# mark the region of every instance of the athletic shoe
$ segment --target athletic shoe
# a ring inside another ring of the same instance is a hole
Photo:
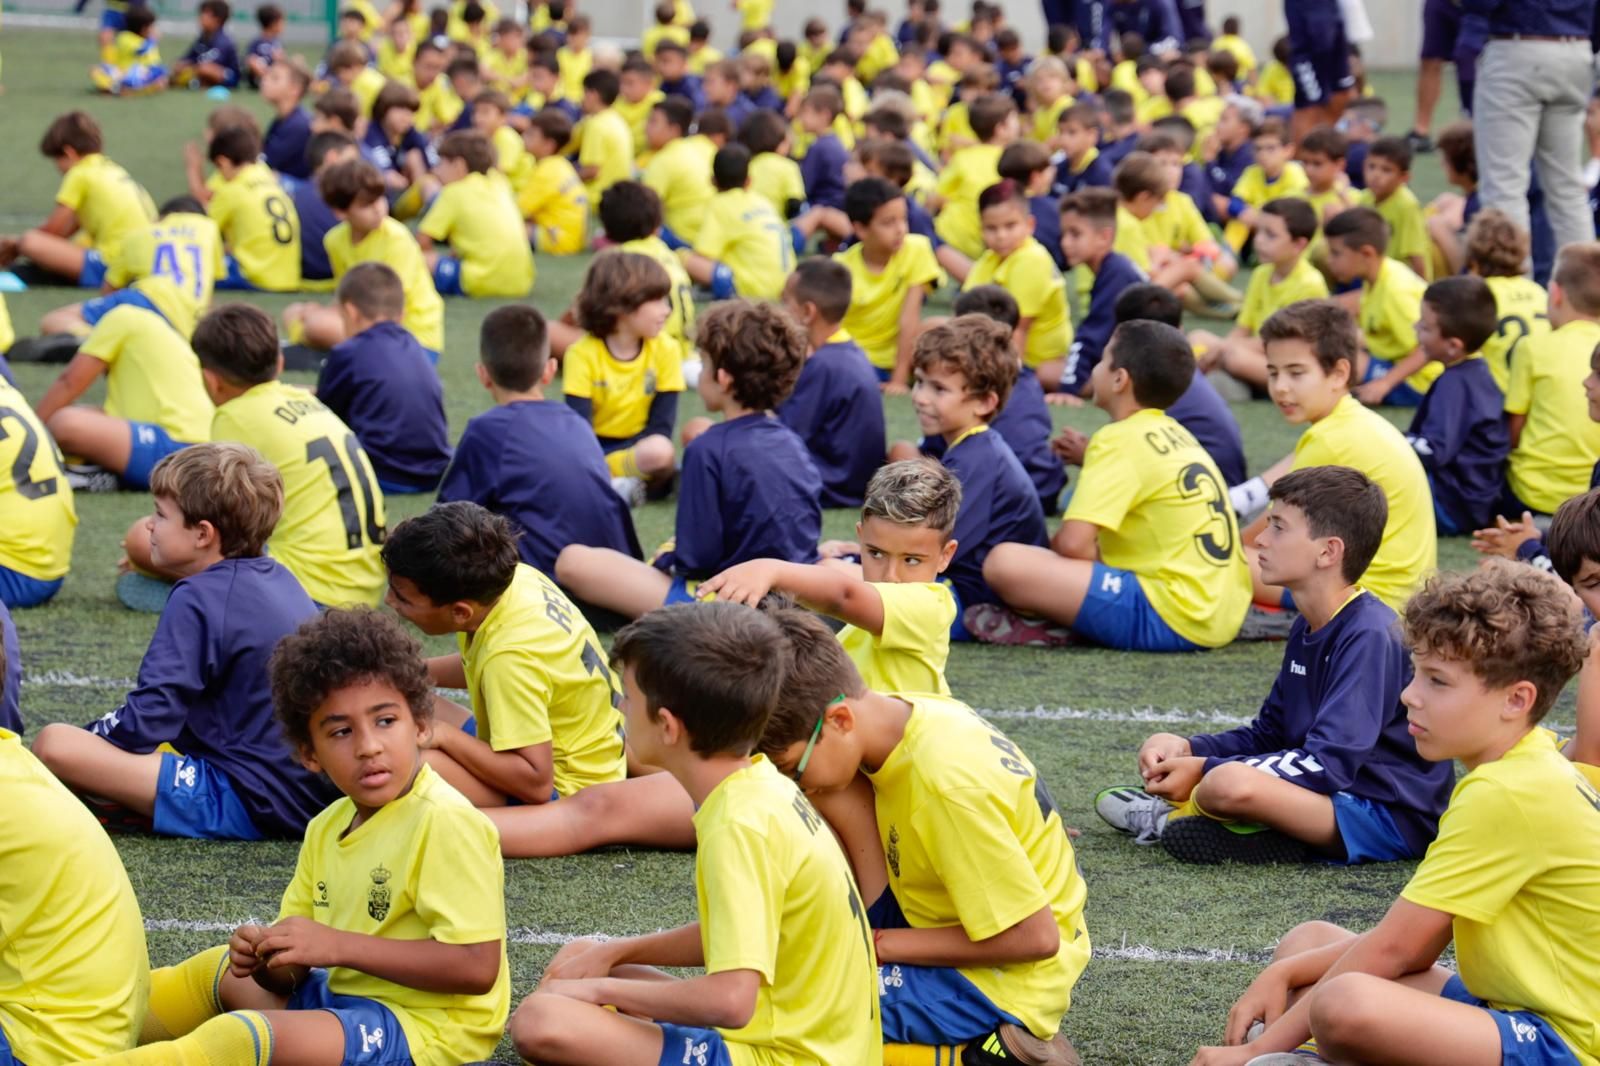
[[[966,609],[963,615],[963,623],[973,638],[984,643],[1000,645],[1039,647],[1062,647],[1076,643],[1071,629],[1045,620],[1022,615],[998,604],[977,604]]]
[[[1327,1066],[1327,1061],[1314,1051],[1301,1049],[1295,1051],[1270,1053],[1248,1060],[1246,1066],[1316,1066],[1320,1064]]]
[[[1101,790],[1095,797],[1095,809],[1102,819],[1114,829],[1134,836],[1136,843],[1143,845],[1155,844],[1161,838],[1174,806],[1162,798],[1148,794],[1140,786],[1118,786]]]
[[[121,481],[118,475],[97,465],[88,463],[72,464],[68,463],[64,467],[68,483],[75,492],[90,493],[111,493],[121,490]]]
[[[1281,863],[1301,863],[1309,860],[1311,852],[1309,846],[1282,833],[1261,826],[1228,824],[1200,815],[1168,821],[1160,839],[1163,847],[1174,859],[1195,864],[1235,863],[1255,865]]]
[[[1065,1037],[1058,1034],[1050,1040],[1041,1040],[1022,1027],[1002,1022],[995,1031],[982,1040],[969,1043],[962,1051],[961,1066],[1081,1066],[1081,1061],[1075,1050]]]
[[[280,352],[285,370],[319,372],[329,353],[301,344],[288,344],[281,347]]]
[[[161,614],[173,587],[171,583],[137,572],[125,572],[118,577],[115,587],[116,598],[128,609],[142,613]]]
[[[646,487],[643,479],[630,476],[617,476],[611,478],[611,487],[633,509],[643,506],[646,501]]]
[[[692,391],[697,389],[699,377],[703,371],[703,362],[697,355],[682,361],[682,374],[687,390]]]
[[[1274,608],[1251,604],[1236,639],[1241,642],[1283,641],[1287,639],[1295,621],[1299,616],[1297,611],[1280,607]]]
[[[69,334],[51,334],[43,336],[18,339],[6,353],[6,358],[13,363],[66,364],[75,356],[84,338]]]
[[[1436,146],[1429,136],[1413,129],[1405,135],[1405,140],[1414,152],[1422,154],[1432,153]]]

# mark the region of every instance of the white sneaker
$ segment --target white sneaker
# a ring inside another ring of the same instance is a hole
[[[703,369],[703,361],[697,356],[686,359],[682,362],[682,373],[686,390],[691,391],[697,389],[698,381]]]
[[[646,501],[646,488],[643,479],[631,476],[619,476],[611,478],[611,486],[632,509],[640,508]]]
[[[88,463],[65,464],[64,469],[67,481],[76,493],[108,493],[120,491],[121,481],[118,475],[97,465]]]
[[[1119,786],[1105,789],[1098,793],[1095,800],[1095,809],[1102,819],[1114,829],[1134,836],[1136,843],[1143,845],[1154,844],[1160,839],[1174,806],[1163,799],[1150,795],[1139,786]]]

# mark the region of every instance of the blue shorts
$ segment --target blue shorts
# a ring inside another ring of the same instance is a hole
[[[877,378],[880,383],[885,383],[891,380],[892,374],[892,369],[873,366],[874,372]]]
[[[1469,529],[1463,530],[1445,508],[1440,498],[1436,483],[1436,475],[1433,470],[1425,471],[1433,498],[1433,505],[1436,522],[1436,528],[1438,536],[1459,536],[1473,531]]]
[[[1155,610],[1148,601],[1138,577],[1131,571],[1114,569],[1096,561],[1084,603],[1072,628],[1074,632],[1102,645],[1116,649],[1153,652],[1184,652],[1202,650],[1200,646],[1177,633]]]
[[[99,252],[93,248],[85,250],[84,259],[77,282],[78,287],[98,289],[102,287],[107,273],[107,265]]]
[[[256,828],[227,776],[200,759],[163,752],[152,815],[152,827],[157,834],[177,837],[255,841],[264,839],[263,834]]]
[[[132,306],[144,309],[156,314],[166,321],[166,317],[149,299],[143,292],[130,288],[125,288],[85,301],[82,305],[81,313],[85,322],[91,326],[96,324],[116,306]]]
[[[447,255],[440,255],[436,262],[432,273],[437,292],[442,296],[465,296],[461,282],[461,262],[459,258]]]
[[[689,604],[701,602],[697,594],[697,589],[701,582],[697,579],[689,579],[682,575],[674,575],[662,606],[668,606],[676,604]]]
[[[8,1039],[2,1027],[0,1027],[0,1066],[26,1066],[14,1056]]]
[[[1503,1066],[1579,1066],[1579,1061],[1564,1040],[1548,1021],[1536,1014],[1525,1011],[1500,1011],[1488,1007],[1486,1001],[1471,995],[1460,976],[1452,976],[1440,992],[1443,998],[1484,1009],[1492,1016],[1500,1032]]]
[[[189,446],[187,442],[176,442],[162,426],[130,420],[130,452],[128,462],[121,476],[122,482],[129,487],[144,490],[149,489],[149,478],[154,466],[165,456]]]
[[[714,299],[723,300],[735,298],[738,294],[736,288],[732,271],[726,264],[717,263],[713,270],[711,282],[711,293]]]
[[[1352,89],[1354,83],[1349,64],[1349,44],[1338,5],[1324,0],[1290,0],[1284,7],[1291,48],[1290,68],[1295,84],[1295,108],[1322,107],[1336,94]]]
[[[256,291],[256,286],[246,278],[238,261],[233,254],[229,253],[224,256],[225,271],[224,276],[216,279],[215,288],[223,290],[238,291]]]
[[[406,495],[427,493],[435,490],[437,485],[429,487],[410,485],[390,481],[379,477],[377,481],[379,487],[385,495]]]
[[[684,1026],[663,1022],[657,1023],[663,1034],[663,1050],[657,1066],[733,1066],[732,1058],[720,1033],[714,1029]]]
[[[994,1031],[1001,1022],[1022,1025],[1015,1016],[999,1008],[956,968],[880,963],[878,979],[884,1043],[899,1043],[943,1046],[979,1039]],[[868,923],[873,930],[910,928],[892,891],[888,888],[868,910]]]
[[[45,580],[37,579],[5,567],[0,567],[0,600],[7,608],[16,609],[42,605],[53,597],[63,585],[64,578]]]
[[[375,1000],[332,993],[328,986],[328,976],[324,969],[313,969],[295,989],[286,1005],[288,1010],[323,1010],[332,1014],[340,1021],[345,1033],[345,1050],[342,1066],[410,1066],[412,1058],[407,1039],[397,1017],[388,1007]]]
[[[1341,791],[1331,796],[1337,825],[1347,855],[1341,865],[1355,865],[1368,862],[1386,862],[1416,858],[1409,844],[1398,829],[1388,808],[1382,804]]]
[[[1461,24],[1462,13],[1460,5],[1449,0],[1426,0],[1423,12],[1423,34],[1419,56],[1423,59],[1453,60]]]
[[[1382,403],[1388,406],[1413,407],[1419,406],[1423,395],[1407,382],[1403,381],[1389,392]],[[1362,383],[1373,381],[1387,373],[1393,367],[1393,363],[1369,354],[1366,372],[1363,377]]]

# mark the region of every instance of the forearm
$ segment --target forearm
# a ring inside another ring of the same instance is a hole
[[[467,683],[460,653],[427,658],[426,663],[430,677],[436,686],[448,688],[465,688]]]
[[[431,939],[401,940],[338,930],[335,942],[335,957],[329,965],[353,969],[396,984],[422,991],[456,995],[480,995],[492,987],[498,975],[500,946],[496,940],[467,945],[445,944]]]
[[[1035,919],[1031,918],[992,937],[974,942],[961,926],[924,929],[896,929],[875,931],[875,940],[879,962],[942,967],[993,966],[1040,960],[1054,955],[1060,944],[1047,951],[1042,950],[1041,941],[1028,927]],[[1043,913],[1049,915],[1048,907]]]
[[[1383,375],[1383,380],[1392,386],[1397,386],[1426,365],[1427,357],[1419,348],[1392,364],[1391,368]]]
[[[496,751],[488,744],[457,729],[437,729],[439,748],[479,780],[499,791],[529,804],[541,804],[549,801],[553,780],[548,744],[538,745],[545,751],[539,767],[517,751]]]
[[[855,625],[876,635],[881,635],[883,624],[882,598],[870,584],[833,568],[802,564],[780,563],[773,587],[796,597],[805,607]]]
[[[683,968],[703,966],[704,962],[700,923],[691,923],[674,929],[608,942],[613,966],[632,964]]]
[[[46,422],[58,411],[72,404],[87,388],[93,382],[93,375],[83,381],[70,365],[48,388],[45,394],[35,406],[35,413],[41,423]]]
[[[673,1024],[703,1027],[739,1028],[748,1023],[748,1013],[743,1020],[732,1016],[724,1004],[727,999],[717,974],[680,980],[645,980],[625,978],[605,978],[596,982],[600,998],[621,1013]]]

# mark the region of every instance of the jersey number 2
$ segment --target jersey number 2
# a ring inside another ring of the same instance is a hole
[[[0,406],[0,442],[7,440],[10,435],[5,424],[9,418],[20,430],[22,438],[11,468],[11,476],[18,493],[26,499],[35,500],[56,494],[59,490],[59,481],[57,475],[34,481],[30,472],[34,462],[40,442],[39,437],[32,425],[12,408]],[[56,465],[59,473],[60,460],[52,442],[50,447],[57,460]]]
[[[349,433],[343,443],[345,455],[341,456],[332,441],[326,436],[307,443],[306,456],[308,463],[320,461],[326,463],[336,491],[349,549],[354,550],[363,547],[363,531],[368,544],[382,544],[386,535],[385,528],[377,516],[377,503],[374,489],[363,460],[364,453],[354,433]],[[365,523],[358,512],[349,474],[353,470],[363,498]]]

